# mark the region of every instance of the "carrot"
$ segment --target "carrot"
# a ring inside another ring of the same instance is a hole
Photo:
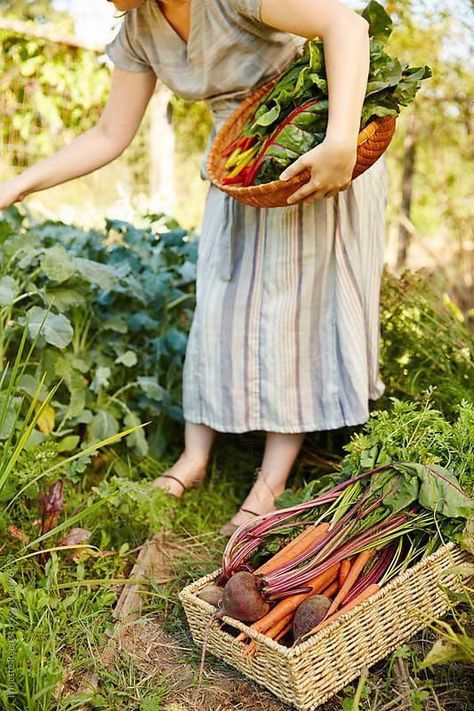
[[[280,550],[271,558],[254,571],[255,574],[265,574],[271,572],[285,563],[296,557],[323,538],[329,529],[329,523],[322,523],[318,525],[314,525],[307,528]]]
[[[341,562],[341,567],[339,573],[339,587],[342,587],[349,573],[351,567],[351,563],[349,559],[346,559]]]
[[[363,591],[347,604],[329,617],[327,617],[322,622],[301,638],[300,642],[315,634],[328,626],[339,617],[352,609],[373,595],[382,588],[377,584],[375,583],[366,587]]]
[[[358,555],[351,567],[346,579],[332,603],[327,613],[326,618],[330,617],[339,607],[357,580],[360,574],[367,563],[375,554],[375,549],[363,551]]]
[[[291,630],[292,626],[292,622],[289,622],[278,634],[275,638],[275,641],[278,641],[283,637]]]
[[[334,594],[338,591],[339,587],[338,581],[335,581],[330,585],[324,590],[323,590],[321,594],[329,598],[332,598]]]
[[[278,622],[270,629],[265,633],[265,637],[266,636],[274,640],[279,634],[279,633],[289,625],[291,627],[293,619],[294,614],[292,611],[290,614],[283,618]],[[256,648],[255,640],[252,640],[245,651],[245,654],[252,656]]]

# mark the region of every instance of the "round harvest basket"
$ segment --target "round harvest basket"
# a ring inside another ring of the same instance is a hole
[[[247,118],[277,81],[278,77],[258,88],[238,106],[218,131],[210,149],[206,166],[208,176],[212,184],[242,203],[257,207],[282,207],[287,205],[287,200],[294,191],[310,179],[310,172],[306,170],[287,181],[276,180],[265,184],[247,187],[223,184],[222,180],[226,175],[225,163],[227,159],[223,154],[226,147],[239,136]],[[392,115],[371,121],[360,133],[358,138],[357,161],[353,172],[352,179],[356,178],[371,166],[384,152],[394,135],[396,119]]]

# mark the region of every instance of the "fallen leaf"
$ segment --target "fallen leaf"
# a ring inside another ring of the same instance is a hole
[[[39,429],[43,434],[47,435],[51,434],[54,430],[55,422],[55,411],[52,406],[46,405],[42,413],[38,419],[37,424]],[[37,413],[42,406],[42,403],[38,402],[35,405],[35,409]]]
[[[73,528],[56,544],[60,547],[66,546],[81,545],[87,542],[92,535],[90,531],[84,528],[76,527],[78,528]]]
[[[426,667],[455,661],[468,662],[472,662],[472,656],[465,650],[461,644],[456,644],[450,641],[442,639],[438,639],[433,646],[431,650],[425,658],[420,668],[422,669]]]
[[[17,527],[13,525],[8,526],[8,531],[11,537],[20,540],[25,543],[29,542],[30,538],[27,534],[22,531]]]

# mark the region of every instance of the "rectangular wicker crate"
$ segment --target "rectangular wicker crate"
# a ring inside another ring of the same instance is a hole
[[[445,590],[458,591],[462,588],[462,582],[453,567],[473,560],[471,556],[450,543],[400,575],[371,597],[298,646],[289,648],[253,631],[245,624],[228,617],[223,617],[224,629],[218,622],[212,625],[209,634],[208,651],[228,663],[251,679],[267,688],[281,700],[302,711],[312,711],[360,675],[363,667],[373,665],[405,642],[426,625],[428,616],[441,616],[449,605]],[[182,589],[180,596],[195,643],[202,647],[207,623],[216,609],[197,597],[197,593],[216,578],[220,571],[215,572]],[[257,651],[253,657],[243,656],[244,642],[236,642],[235,636],[242,630],[256,641]]]

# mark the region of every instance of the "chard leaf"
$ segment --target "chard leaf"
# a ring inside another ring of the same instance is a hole
[[[407,509],[418,500],[420,485],[418,477],[409,472],[397,472],[392,469],[388,469],[373,476],[370,485],[370,491],[378,496],[383,496],[383,506],[388,508],[392,513],[396,513],[404,509]]]
[[[421,506],[450,518],[467,518],[474,513],[474,503],[461,489],[456,477],[452,473],[440,466],[435,464],[425,465],[418,463],[393,463],[393,468],[409,475],[416,475],[421,483],[418,498]]]
[[[402,106],[406,106],[413,101],[420,87],[420,81],[432,76],[431,69],[425,65],[426,66],[415,68],[410,68],[404,72],[400,82],[393,92],[394,99]]]
[[[255,184],[261,184],[275,180],[277,180],[285,168],[289,165],[290,161],[281,159],[274,157],[264,159],[258,175],[255,180]]]
[[[268,126],[278,119],[280,115],[281,109],[279,105],[276,105],[258,118],[255,123],[258,126]]]
[[[361,116],[361,128],[364,128],[368,124],[370,120],[376,117],[392,116],[396,116],[399,112],[395,104],[387,92],[386,96],[379,99],[377,94],[369,100],[366,104],[364,104]]]
[[[289,124],[280,132],[277,138],[278,144],[289,149],[298,155],[301,155],[312,147],[313,135],[293,124]]]
[[[327,81],[316,74],[312,73],[308,75],[308,77],[315,86],[327,97],[328,93]]]
[[[317,72],[319,73],[324,72],[324,57],[323,46],[322,41],[316,40],[312,42],[307,44],[309,60],[309,66],[312,72]]]
[[[386,42],[392,32],[393,24],[390,17],[382,5],[374,0],[371,0],[364,9],[361,14],[369,23],[369,35],[378,39],[379,41]]]
[[[283,161],[289,160],[294,161],[299,157],[298,154],[292,151],[286,147],[275,143],[270,145],[266,153],[267,157],[274,157],[279,159]]]

